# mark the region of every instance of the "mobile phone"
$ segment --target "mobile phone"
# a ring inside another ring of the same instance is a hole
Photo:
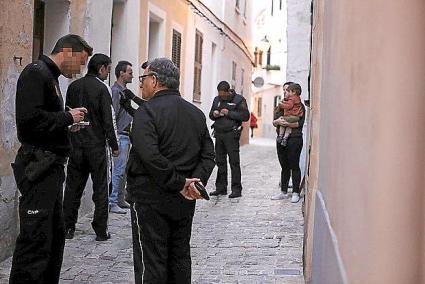
[[[208,194],[208,193],[205,188],[201,183],[197,182],[194,183],[195,188],[199,191],[200,195],[206,200],[210,200],[210,198]]]
[[[83,126],[89,126],[90,124],[90,122],[88,121],[81,121],[77,123],[72,124],[74,125]]]

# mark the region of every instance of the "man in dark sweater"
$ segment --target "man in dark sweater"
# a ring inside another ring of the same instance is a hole
[[[95,54],[90,60],[88,66],[88,72],[86,76],[73,82],[68,88],[66,100],[66,105],[72,108],[77,105],[82,105],[88,109],[86,120],[90,124],[78,132],[71,134],[72,149],[67,168],[67,174],[64,201],[64,213],[67,239],[73,238],[78,217],[78,212],[83,192],[90,173],[93,183],[93,199],[95,207],[92,226],[96,234],[96,241],[104,241],[110,238],[107,228],[108,212],[108,192],[106,143],[111,147],[113,156],[118,156],[118,144],[112,114],[112,100],[107,86],[103,82],[107,78],[111,68],[111,61],[109,57],[103,54]]]
[[[21,195],[19,201],[20,232],[16,241],[16,246],[14,251],[9,283],[58,283],[62,263],[65,238],[62,204],[64,173],[64,165],[70,150],[70,144],[68,138],[68,127],[83,120],[88,110],[76,104],[74,109],[64,110],[63,101],[59,86],[58,78],[61,74],[68,78],[80,72],[81,66],[86,64],[88,57],[92,52],[92,48],[79,36],[70,34],[59,39],[50,56],[41,56],[39,60],[26,66],[18,79],[16,95],[16,118],[18,139],[22,144],[12,165],[17,185]]]
[[[249,121],[250,115],[245,98],[237,94],[232,90],[230,90],[230,86],[227,81],[222,81],[216,86],[219,94],[214,100],[209,115],[210,119],[214,121],[213,127],[215,132],[215,136],[216,140],[215,147],[216,160],[218,168],[216,180],[216,190],[210,193],[210,195],[226,195],[228,182],[227,177],[227,156],[229,156],[229,160],[231,171],[231,193],[228,198],[234,198],[241,197],[242,188],[239,149],[239,141],[242,129],[242,121]]]
[[[135,279],[135,283],[191,283],[191,270],[190,243],[192,221],[195,208],[195,199],[202,198],[194,186],[194,181],[206,184],[214,167],[214,157],[213,144],[208,131],[204,114],[196,107],[182,98],[179,93],[179,70],[170,59],[158,58],[147,64],[143,74],[140,78],[143,99],[148,100],[135,112],[131,136],[132,146],[127,168],[127,183],[128,199],[132,205],[131,210]]]

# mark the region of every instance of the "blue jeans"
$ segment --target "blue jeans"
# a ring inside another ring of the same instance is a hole
[[[112,191],[109,197],[109,203],[112,205],[117,204],[119,200],[119,195],[120,191],[124,189],[125,183],[125,173],[128,157],[130,146],[130,141],[129,136],[125,135],[119,135],[119,157],[114,157],[112,175]]]

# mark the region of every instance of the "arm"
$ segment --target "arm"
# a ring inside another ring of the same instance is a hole
[[[23,127],[33,129],[33,131],[40,132],[40,135],[45,135],[46,132],[52,132],[58,129],[62,129],[72,124],[73,122],[72,113],[63,111],[53,112],[44,111],[44,89],[45,79],[40,73],[40,71],[33,67],[22,75],[17,84],[16,109],[16,119]]]
[[[112,110],[112,100],[107,89],[106,90],[106,86],[102,86],[102,90],[100,96],[100,104],[102,119],[103,123],[102,124],[104,131],[105,135],[109,145],[113,151],[118,151],[118,143],[113,123]]]
[[[135,102],[138,106],[140,106],[146,102],[146,101],[137,96],[132,92],[128,89],[126,89],[122,91],[122,94],[119,102],[124,109],[133,117],[134,117],[134,113],[135,113],[137,109],[133,108],[131,104],[131,100]]]
[[[144,166],[156,184],[157,184],[169,192],[179,193],[184,187],[186,182],[186,178],[178,173],[177,172],[173,164],[164,156],[160,153],[158,143],[159,145],[159,139],[154,120],[151,113],[146,109],[146,105],[135,113],[132,134],[132,146],[141,159]]]
[[[243,99],[237,106],[234,110],[228,112],[227,116],[231,119],[242,122],[243,121],[248,121],[250,116],[246,101],[243,97]]]
[[[220,119],[220,116],[216,116],[214,115],[214,111],[216,111],[219,109],[215,106],[218,104],[218,97],[216,97],[215,99],[214,97],[213,103],[211,109],[209,113],[209,118],[214,121],[218,119],[219,117]]]
[[[112,105],[115,113],[116,119],[120,108],[120,90],[115,87],[113,87],[112,89],[111,87],[112,95]]]
[[[193,177],[200,179],[203,184],[206,185],[211,174],[215,166],[215,157],[214,146],[208,130],[205,124],[204,132],[199,161],[195,169],[192,174]]]

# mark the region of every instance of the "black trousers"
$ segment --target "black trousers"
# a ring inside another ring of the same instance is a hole
[[[62,265],[65,236],[62,206],[63,188],[63,184],[65,177],[63,163],[55,163],[46,174],[34,182],[30,182],[26,177],[24,173],[26,164],[20,149],[13,165],[14,173],[18,188],[22,196],[19,200],[20,230],[17,239],[13,257],[9,283],[13,284],[18,283],[44,283],[59,283],[60,270]]]
[[[135,284],[163,284],[167,283],[186,284],[191,283],[191,266],[190,243],[192,222],[194,213],[195,201],[178,200],[174,202],[166,202],[159,204],[153,204],[131,203],[131,218],[132,226]]]
[[[229,161],[231,172],[231,188],[232,192],[237,192],[237,193],[242,191],[241,178],[240,159],[239,150],[240,146],[239,141],[240,136],[235,133],[235,131],[229,131],[231,132],[219,133],[215,134],[216,141],[215,145],[216,161],[218,169],[216,180],[216,190],[222,192],[227,192],[227,188],[228,182],[227,178],[228,174],[227,165],[227,156],[229,156]]]
[[[281,165],[281,191],[286,193],[288,189],[289,180],[292,174],[293,193],[300,193],[301,171],[299,165],[300,157],[303,145],[303,141],[302,137],[290,137],[287,142],[286,148],[277,143],[277,153],[280,165]]]
[[[105,147],[92,147],[90,148],[74,148],[70,156],[67,168],[67,173],[63,207],[64,211],[65,223],[66,228],[74,229],[78,219],[78,211],[81,203],[81,199],[90,173],[93,184],[93,194],[92,199],[95,205],[92,227],[97,235],[105,235],[107,231],[108,213],[108,196],[107,167],[107,157]]]

